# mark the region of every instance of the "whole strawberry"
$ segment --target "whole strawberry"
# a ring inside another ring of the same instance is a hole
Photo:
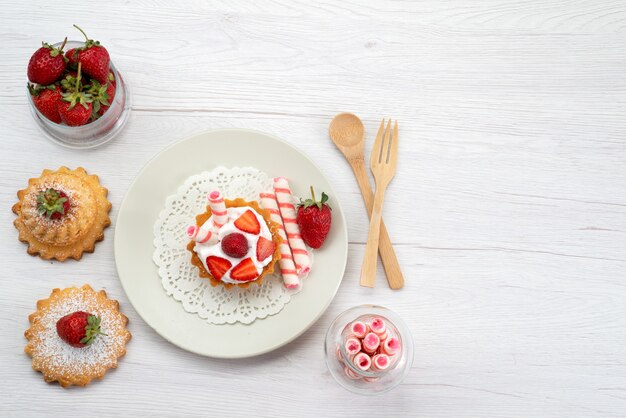
[[[100,331],[101,318],[89,313],[82,311],[77,311],[63,317],[58,320],[56,325],[57,333],[62,340],[74,347],[81,348],[92,344],[95,339],[98,335],[106,335]]]
[[[243,258],[247,253],[249,248],[249,244],[246,238],[243,234],[239,233],[231,233],[222,238],[221,245],[223,252],[231,257],[238,258]]]
[[[108,80],[110,59],[108,52],[99,42],[88,38],[84,31],[79,26],[73,25],[85,36],[86,40],[84,46],[77,49],[78,52],[77,61],[82,64],[83,71],[90,77],[96,80],[102,84],[106,84]]]
[[[62,45],[57,49],[46,43],[42,43],[43,46],[36,51],[30,58],[27,69],[27,75],[30,82],[44,85],[48,85],[52,84],[61,77],[66,67],[66,61],[62,51],[68,38],[65,38]]]
[[[48,119],[56,123],[61,123],[61,118],[58,111],[58,103],[61,98],[61,92],[59,87],[52,85],[44,87],[35,87],[28,83],[28,89],[32,97],[33,102],[35,106],[39,111],[42,114]]]
[[[61,94],[62,98],[58,103],[58,111],[63,122],[64,122],[69,126],[80,126],[89,122],[92,114],[92,98],[90,94],[82,91],[83,89],[81,82],[81,63],[79,62],[77,75],[75,81],[75,85],[68,91]]]
[[[58,102],[58,111],[63,122],[69,126],[81,126],[88,123],[92,114],[92,104],[81,99],[76,99],[72,98],[69,102],[64,99]],[[79,95],[83,95],[83,93],[79,93]]]
[[[297,217],[297,221],[303,241],[309,246],[315,249],[320,248],[323,244],[327,236],[331,226],[332,216],[330,206],[326,203],[329,197],[323,192],[320,202],[316,200],[313,187],[311,185],[311,196],[313,197],[302,202],[298,205]]]

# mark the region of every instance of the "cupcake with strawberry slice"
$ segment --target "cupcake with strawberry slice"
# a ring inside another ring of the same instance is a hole
[[[270,220],[270,212],[260,208],[257,202],[240,199],[229,200],[222,197],[220,191],[213,191],[208,196],[209,203],[205,212],[197,216],[195,224],[187,228],[187,233],[191,239],[187,247],[191,254],[191,263],[198,268],[199,276],[210,280],[213,286],[224,285],[227,289],[236,286],[246,288],[252,283],[261,283],[265,275],[273,273],[276,262],[280,259],[279,245],[283,242],[278,232],[280,226]]]

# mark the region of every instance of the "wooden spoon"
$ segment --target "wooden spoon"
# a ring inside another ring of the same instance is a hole
[[[374,200],[374,196],[367,175],[364,158],[364,127],[362,121],[355,115],[351,113],[340,113],[334,117],[329,126],[329,135],[336,146],[343,154],[352,168],[360,188],[369,217],[371,217]],[[384,223],[381,219],[379,243],[378,248],[385,271],[390,288],[395,289],[401,289],[405,282],[394,250]]]

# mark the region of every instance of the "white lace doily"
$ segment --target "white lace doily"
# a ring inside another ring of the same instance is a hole
[[[199,277],[197,268],[190,263],[191,253],[185,248],[189,241],[186,231],[187,226],[194,223],[196,215],[205,211],[208,203],[206,196],[210,191],[219,189],[226,198],[233,199],[239,197],[248,200],[258,200],[259,192],[272,189],[272,181],[266,174],[250,167],[241,168],[237,167],[230,168],[218,167],[212,171],[190,176],[174,195],[167,197],[165,205],[154,227],[154,239],[155,251],[152,258],[157,265],[163,287],[167,293],[182,303],[182,307],[188,312],[197,314],[202,318],[213,324],[222,324],[240,322],[248,325],[257,319],[278,313],[300,289],[288,290],[282,284],[282,278],[277,274],[265,276],[261,285],[252,284],[246,289],[235,287],[227,289],[223,286],[212,287],[209,280]]]

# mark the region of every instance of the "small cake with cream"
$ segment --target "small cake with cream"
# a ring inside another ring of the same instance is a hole
[[[205,212],[196,216],[196,224],[188,227],[186,231],[191,240],[187,246],[192,255],[191,263],[199,269],[200,277],[210,279],[213,286],[222,285],[228,288],[234,286],[247,287],[252,283],[260,283],[265,275],[273,273],[275,264],[282,257],[279,248],[283,240],[279,234],[279,225],[271,220],[269,211],[262,209],[255,200],[249,202],[242,199],[229,200],[224,198],[218,190],[208,194],[209,203]]]

